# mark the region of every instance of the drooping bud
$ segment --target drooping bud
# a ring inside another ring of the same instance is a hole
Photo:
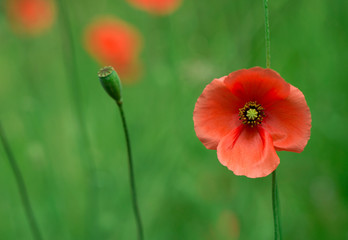
[[[122,88],[120,80],[118,75],[114,69],[113,67],[109,66],[105,67],[104,67],[98,72],[98,76],[100,81],[102,85],[105,90],[109,95],[111,97],[115,100],[118,105],[122,105]]]

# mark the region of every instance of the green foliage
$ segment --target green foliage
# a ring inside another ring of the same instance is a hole
[[[64,67],[64,48],[58,23],[47,33],[39,37],[28,39],[20,38],[11,31],[5,14],[0,14],[0,67],[1,71],[0,94],[0,111],[2,122],[26,182],[35,213],[45,239],[60,240],[93,239],[86,228],[89,175],[82,155],[91,154],[96,163],[99,195],[99,214],[95,226],[99,239],[136,239],[136,229],[130,199],[126,149],[121,121],[114,104],[101,88],[97,75],[100,66],[85,52],[83,44],[83,30],[94,17],[106,14],[116,16],[136,26],[144,37],[144,48],[141,56],[144,71],[142,79],[133,85],[123,85],[123,100],[133,149],[138,198],[144,224],[145,238],[150,240],[205,239],[273,239],[273,224],[271,202],[271,176],[259,180],[236,176],[220,164],[214,151],[206,150],[196,137],[193,127],[192,114],[195,102],[205,86],[214,78],[220,77],[238,69],[265,65],[265,50],[263,1],[184,0],[182,6],[170,16],[155,17],[133,8],[124,1],[101,1],[70,1],[68,10],[71,17],[83,112],[92,146],[83,153],[79,141],[81,137],[70,91],[69,77]],[[269,1],[272,67],[290,83],[302,90],[311,109],[313,122],[311,140],[302,154],[280,152],[281,162],[277,170],[283,239],[347,239],[348,205],[348,138],[347,82],[348,28],[347,1],[288,1]],[[3,148],[0,148],[0,239],[26,240],[31,238],[14,179]]]

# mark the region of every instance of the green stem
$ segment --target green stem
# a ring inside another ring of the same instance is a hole
[[[31,228],[34,239],[38,240],[42,240],[43,239],[34,215],[28,195],[28,192],[26,187],[25,182],[18,165],[13,154],[9,145],[4,131],[0,122],[0,134],[2,142],[3,145],[5,150],[8,157],[9,162],[13,171],[17,184],[19,192],[26,215]]]
[[[264,0],[265,18],[265,32],[266,50],[266,67],[269,68],[270,68],[271,59],[270,50],[270,38],[269,21],[269,15],[268,4],[268,0]]]
[[[143,234],[142,224],[140,216],[139,208],[137,202],[136,192],[135,181],[133,166],[132,160],[131,147],[129,135],[127,126],[125,116],[123,109],[122,104],[118,104],[119,109],[122,120],[122,123],[125,135],[127,147],[128,156],[129,174],[131,191],[132,201],[133,208],[136,220],[137,227],[138,231],[138,238],[139,240],[143,240],[144,239]]]
[[[276,178],[276,172],[275,170],[272,174],[272,201],[274,224],[274,232],[275,240],[280,240],[281,238],[281,231],[279,213],[279,205],[278,190]]]
[[[275,240],[280,240],[281,238],[281,231],[279,213],[279,205],[278,190],[276,176],[276,172],[275,170],[272,174],[272,205],[273,209],[274,227],[274,234]],[[268,0],[264,0],[265,20],[265,32],[266,52],[266,68],[270,68],[271,61],[270,48],[270,36],[269,17]]]

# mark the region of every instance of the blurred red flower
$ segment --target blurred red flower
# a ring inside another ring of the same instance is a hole
[[[52,26],[55,16],[55,7],[52,1],[48,0],[7,0],[7,10],[10,21],[14,31],[25,34],[36,35],[48,29]]]
[[[135,7],[148,12],[152,14],[159,15],[164,15],[169,14],[176,10],[180,5],[181,4],[181,0],[127,0]]]
[[[311,114],[304,96],[300,90],[286,82],[278,73],[270,69],[264,69],[260,67],[255,67],[250,69],[244,69],[233,72],[227,76],[214,80],[208,84],[197,101],[193,116],[195,130],[198,137],[206,148],[217,150],[217,155],[220,162],[237,175],[244,175],[251,178],[267,176],[275,170],[279,163],[279,158],[275,151],[284,151],[302,152],[310,137],[311,119]]]
[[[87,50],[101,65],[112,65],[120,76],[122,81],[132,81],[137,78],[141,70],[141,65],[139,59],[139,55],[142,45],[142,38],[139,32],[133,27],[127,23],[121,20],[109,17],[110,18],[102,18],[97,20],[87,27],[85,34],[85,46]]]

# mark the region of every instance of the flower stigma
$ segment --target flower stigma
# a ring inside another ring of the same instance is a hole
[[[254,120],[256,119],[258,115],[258,111],[254,109],[249,109],[246,114],[246,115],[248,118],[249,119]]]
[[[243,124],[246,124],[252,127],[256,126],[262,123],[263,118],[265,117],[264,108],[259,104],[255,101],[248,101],[244,106],[244,107],[239,109],[239,119],[241,120]]]

